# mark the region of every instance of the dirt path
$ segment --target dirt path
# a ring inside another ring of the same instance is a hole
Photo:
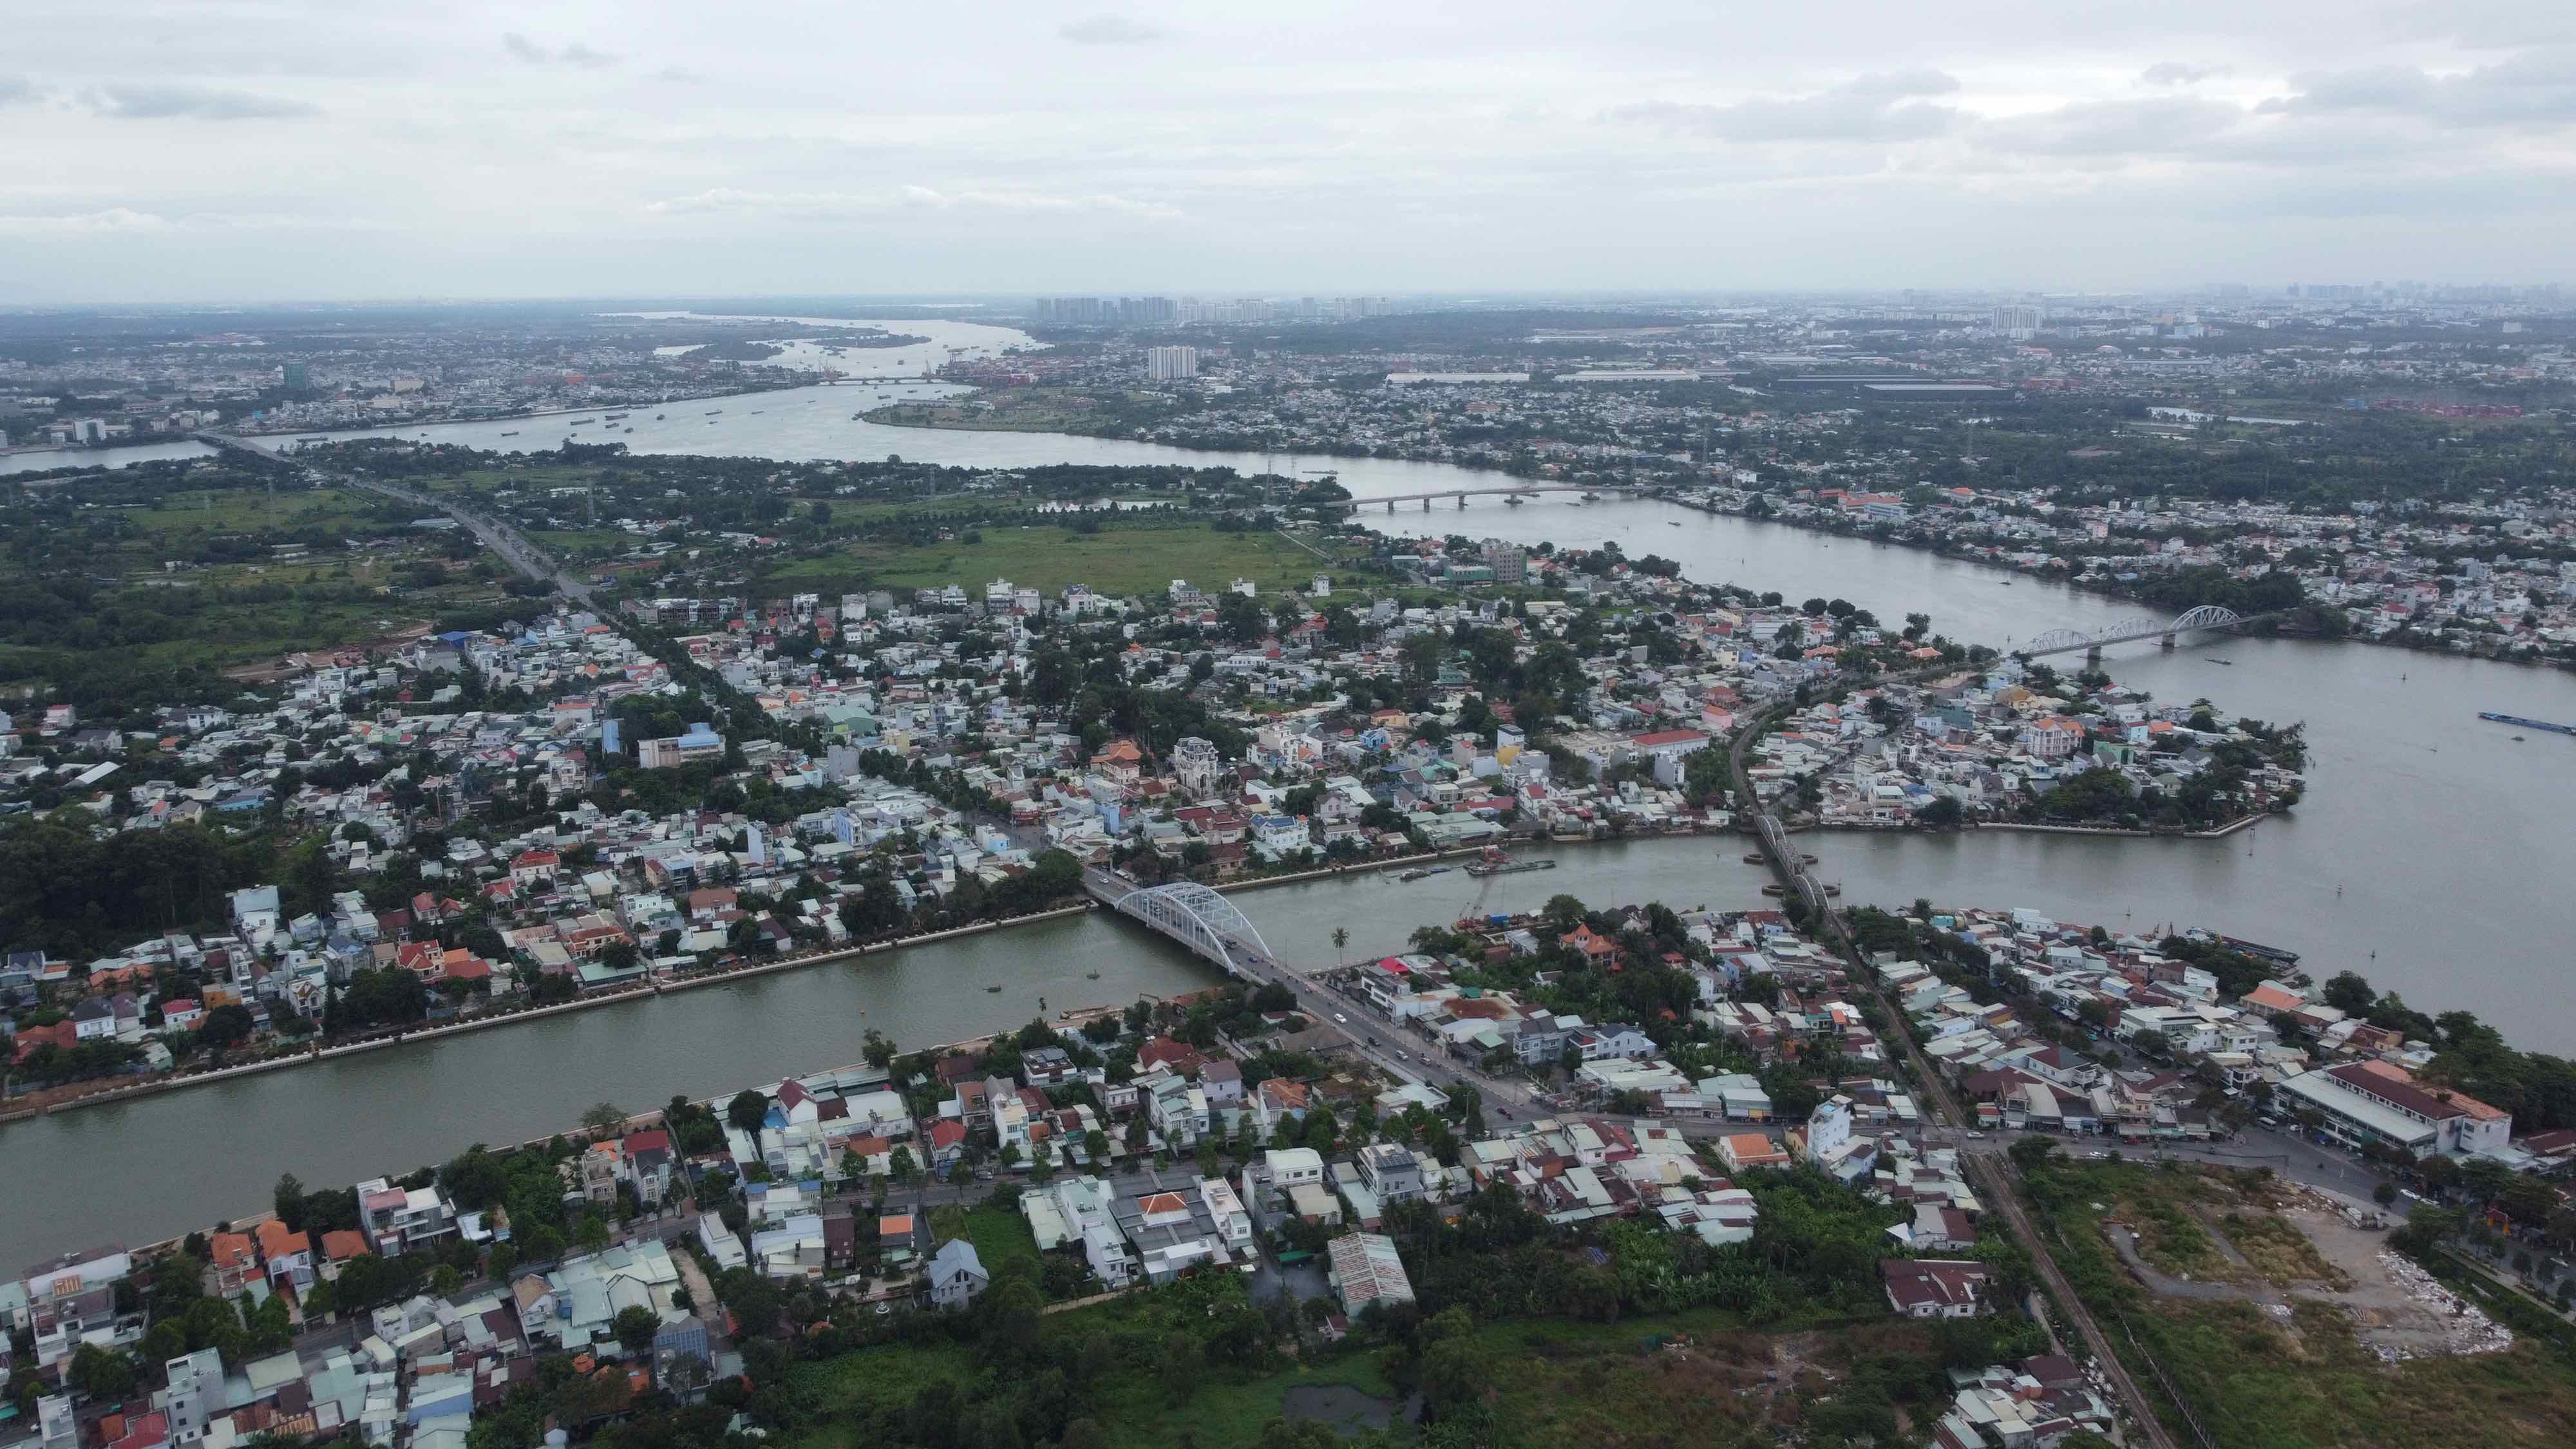
[[[2173,1277],[2149,1265],[2136,1249],[2137,1234],[2123,1223],[2109,1223],[2103,1228],[2114,1250],[2134,1275],[2160,1296],[2209,1300],[2238,1300],[2269,1306],[2281,1305],[2285,1299],[2268,1287],[2186,1280]],[[2243,1265],[2244,1259],[2229,1245],[2223,1250],[2235,1261]]]

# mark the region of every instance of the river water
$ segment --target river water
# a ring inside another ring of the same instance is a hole
[[[2164,699],[2208,698],[2253,717],[2306,720],[2312,756],[2308,799],[2292,814],[2220,841],[2144,840],[1995,832],[1942,837],[1844,834],[1803,837],[1849,902],[2020,905],[2115,929],[2197,924],[2302,952],[2312,973],[2355,969],[2428,1010],[2468,1008],[2533,1049],[2576,1050],[2576,984],[2566,892],[2576,879],[2576,741],[2478,722],[2479,709],[2576,722],[2576,675],[2353,645],[2221,638],[2114,650],[2107,668]],[[1214,977],[1175,948],[1124,921],[1096,915],[419,1044],[0,1128],[0,1155],[27,1190],[0,1194],[0,1240],[26,1257],[114,1236],[143,1241],[261,1206],[280,1171],[331,1184],[442,1159],[470,1141],[509,1142],[562,1127],[602,1098],[632,1109],[850,1062],[871,1026],[910,1046],[974,1036],[1050,1011],[1196,988]],[[1678,559],[1689,578],[1851,600],[1892,621],[1915,609],[1952,637],[2004,646],[2062,624],[2087,629],[2139,611],[2132,606],[1937,556],[1648,502],[1567,503],[1552,497],[1515,509],[1495,501],[1367,515],[1380,528],[1624,548]],[[1413,927],[1472,909],[1521,910],[1565,890],[1599,903],[1651,899],[1734,908],[1756,905],[1764,876],[1735,841],[1676,840],[1560,848],[1560,869],[1477,882],[1458,871],[1412,883],[1341,879],[1245,892],[1237,900],[1286,959],[1324,962],[1334,926],[1349,928],[1352,954],[1397,948]],[[616,436],[641,451],[821,458],[886,456],[993,468],[1083,461],[1333,472],[1361,498],[1501,481],[1440,464],[1195,452],[1127,441],[885,428],[849,420],[879,389],[839,385],[725,400],[713,427],[694,413]],[[554,447],[524,422],[434,426],[431,436],[489,447]],[[950,345],[1010,346],[1007,329],[906,321],[881,324]]]
[[[203,443],[185,440],[87,449],[43,449],[0,454],[0,477],[71,467],[98,467],[119,468],[142,462],[214,456],[217,450]]]

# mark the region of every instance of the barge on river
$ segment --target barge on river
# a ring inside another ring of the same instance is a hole
[[[2494,712],[2480,712],[2478,717],[2483,720],[2543,731],[2561,735],[2576,736],[2576,726],[2551,722]]]

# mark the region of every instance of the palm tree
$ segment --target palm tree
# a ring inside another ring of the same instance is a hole
[[[1349,932],[1346,927],[1338,926],[1332,932],[1331,938],[1337,954],[1337,965],[1343,964],[1343,953],[1349,938]]]

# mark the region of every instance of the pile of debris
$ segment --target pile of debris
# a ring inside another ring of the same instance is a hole
[[[2439,1282],[2412,1260],[2396,1252],[2384,1252],[2379,1257],[2391,1280],[2408,1296],[2442,1319],[2445,1343],[2442,1351],[2453,1354],[2472,1354],[2503,1351],[2513,1345],[2512,1331],[2494,1321],[2485,1312]],[[2383,1345],[2373,1345],[2384,1362],[2394,1363],[2420,1355],[2416,1351]]]

